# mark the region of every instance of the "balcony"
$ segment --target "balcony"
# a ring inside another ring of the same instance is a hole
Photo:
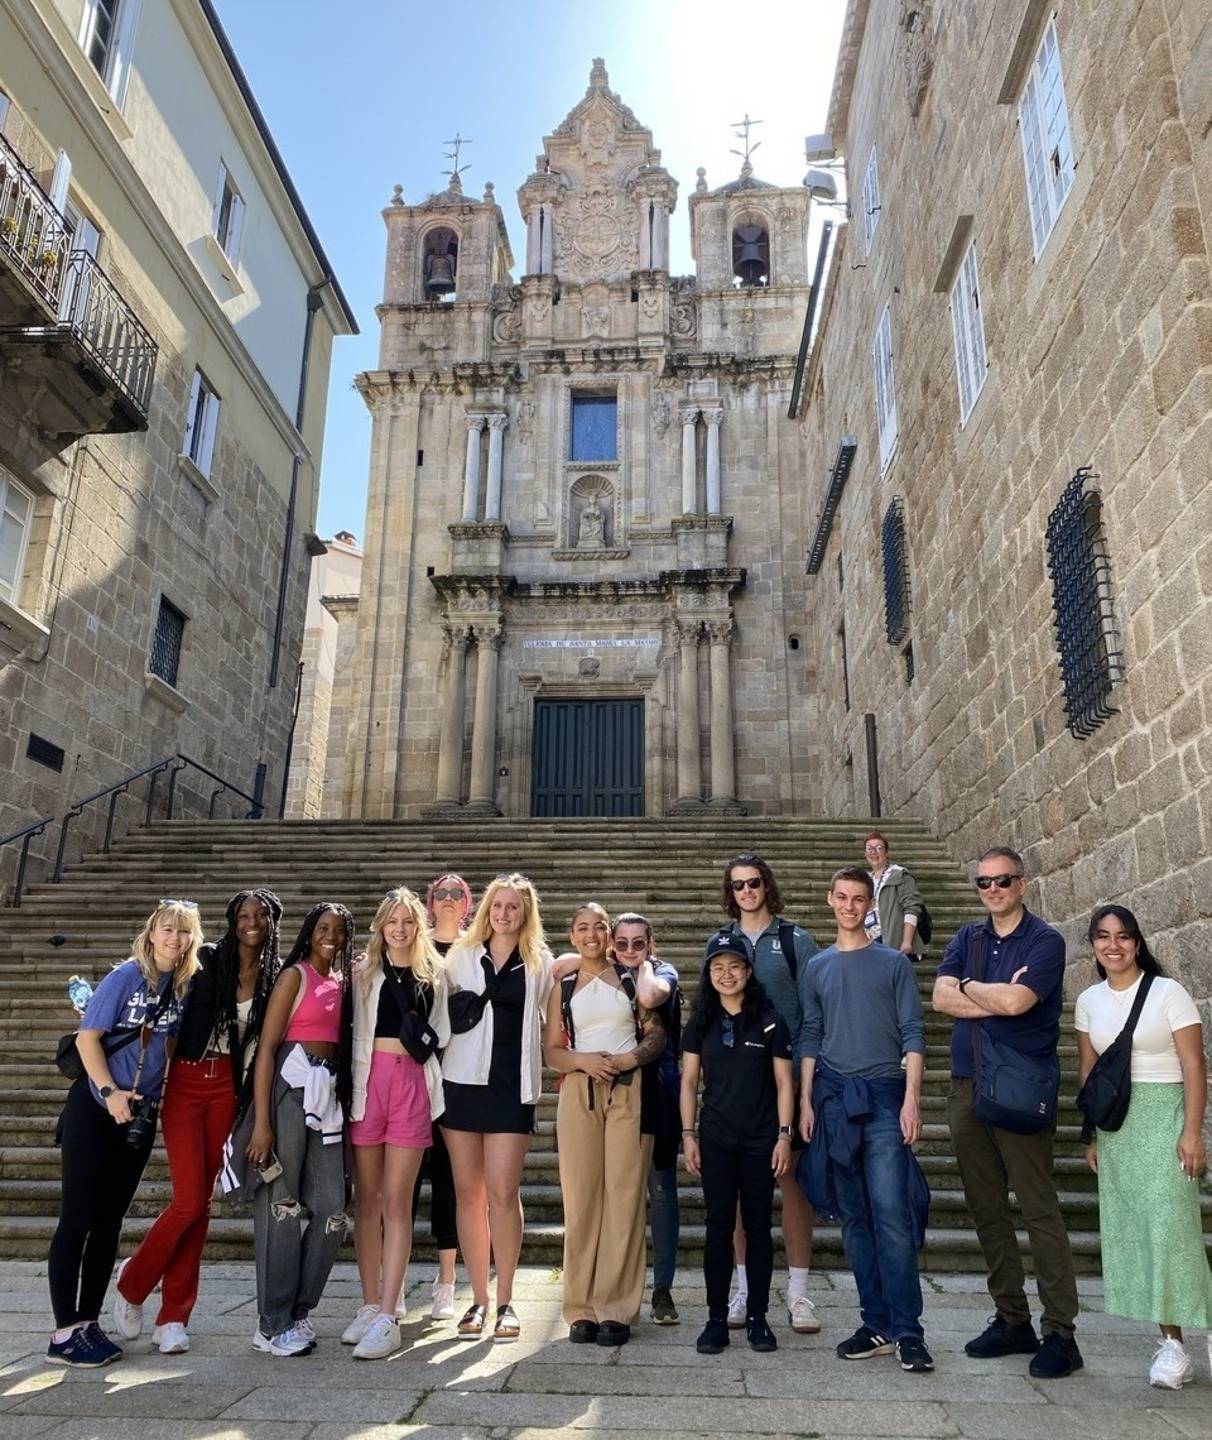
[[[69,240],[63,219],[7,141],[0,134],[0,327],[53,324],[57,315]]]

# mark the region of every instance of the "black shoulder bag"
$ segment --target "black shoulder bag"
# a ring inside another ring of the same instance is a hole
[[[1042,1132],[1055,1122],[1059,1092],[1060,1070],[1058,1057],[1040,1058],[1026,1055],[982,1033],[983,1021],[975,1020],[971,1022],[975,1069],[973,1088],[973,1115],[979,1121],[1014,1133],[1031,1134]],[[972,979],[981,980],[983,950],[980,925],[972,927],[970,949]]]
[[[1133,1037],[1153,980],[1152,973],[1144,973],[1125,1024],[1116,1038],[1096,1060],[1076,1097],[1076,1104],[1083,1117],[1082,1140],[1087,1143],[1095,1138],[1095,1129],[1112,1132],[1120,1129],[1126,1117],[1131,1097],[1131,1058]]]
[[[76,1044],[78,1029],[61,1036],[57,1043],[54,1063],[63,1076],[73,1082],[83,1077],[86,1072]],[[132,1043],[140,1036],[143,1025],[125,1032],[109,1042],[101,1042],[106,1059]],[[153,1029],[173,999],[173,984],[171,979],[150,1017],[144,1023]]]
[[[482,1019],[487,1004],[492,1001],[504,978],[513,967],[505,964],[490,977],[486,975],[484,991],[464,989],[451,992],[448,997],[448,1015],[452,1034],[467,1033],[476,1027]],[[481,956],[481,964],[487,956]],[[488,965],[492,966],[491,958]]]
[[[438,1036],[428,1019],[428,1005],[414,979],[413,985],[418,1005],[423,1007],[423,1013],[410,1006],[408,993],[387,958],[383,960],[384,982],[392,987],[402,1019],[398,1038],[409,1056],[422,1066],[438,1049]]]

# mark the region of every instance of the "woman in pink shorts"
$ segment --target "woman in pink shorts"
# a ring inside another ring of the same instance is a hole
[[[436,1051],[446,1040],[429,1021],[443,985],[442,961],[429,939],[424,905],[412,891],[402,888],[388,891],[372,922],[367,953],[358,970],[354,986],[352,1140],[355,1162],[355,1243],[364,1302],[342,1336],[358,1359],[384,1359],[401,1348],[397,1311],[412,1243],[411,1204],[419,1167],[432,1138],[432,1123],[443,1110],[443,1089]]]

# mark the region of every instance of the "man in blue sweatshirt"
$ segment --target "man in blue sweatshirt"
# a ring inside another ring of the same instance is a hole
[[[805,1166],[813,1205],[841,1217],[844,1248],[856,1280],[862,1324],[853,1336],[836,1346],[839,1357],[853,1361],[896,1351],[903,1370],[923,1373],[934,1368],[920,1325],[923,1305],[916,1257],[924,1229],[928,1193],[911,1148],[921,1133],[920,1097],[925,1055],[923,1009],[910,959],[901,952],[869,940],[864,922],[874,894],[871,875],[859,867],[846,867],[833,874],[827,898],[837,924],[836,943],[813,957],[800,975],[801,1133],[810,1144]]]

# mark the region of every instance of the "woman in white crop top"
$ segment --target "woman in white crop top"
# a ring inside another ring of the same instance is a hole
[[[661,1053],[665,1035],[657,1017],[639,1006],[630,974],[612,962],[610,921],[602,906],[588,902],[573,914],[569,937],[580,958],[579,968],[552,990],[547,1009],[545,1047],[548,1064],[560,1073],[556,1126],[564,1214],[563,1311],[571,1343],[625,1344],[639,1313],[645,1272],[645,1224],[646,1152],[641,1140],[641,1067]]]
[[[1082,991],[1075,1008],[1080,1083],[1123,1028],[1146,974],[1153,979],[1132,1038],[1130,1107],[1120,1130],[1099,1132],[1086,1148],[1087,1162],[1097,1174],[1105,1312],[1157,1322],[1162,1333],[1149,1377],[1154,1386],[1177,1389],[1195,1377],[1183,1344],[1183,1325],[1212,1328],[1212,1276],[1205,1251],[1197,1180],[1207,1164],[1202,1129],[1206,1098],[1206,1072],[1200,1018],[1192,998],[1179,983],[1163,975],[1130,909],[1109,904],[1094,911],[1088,930],[1101,983]]]

